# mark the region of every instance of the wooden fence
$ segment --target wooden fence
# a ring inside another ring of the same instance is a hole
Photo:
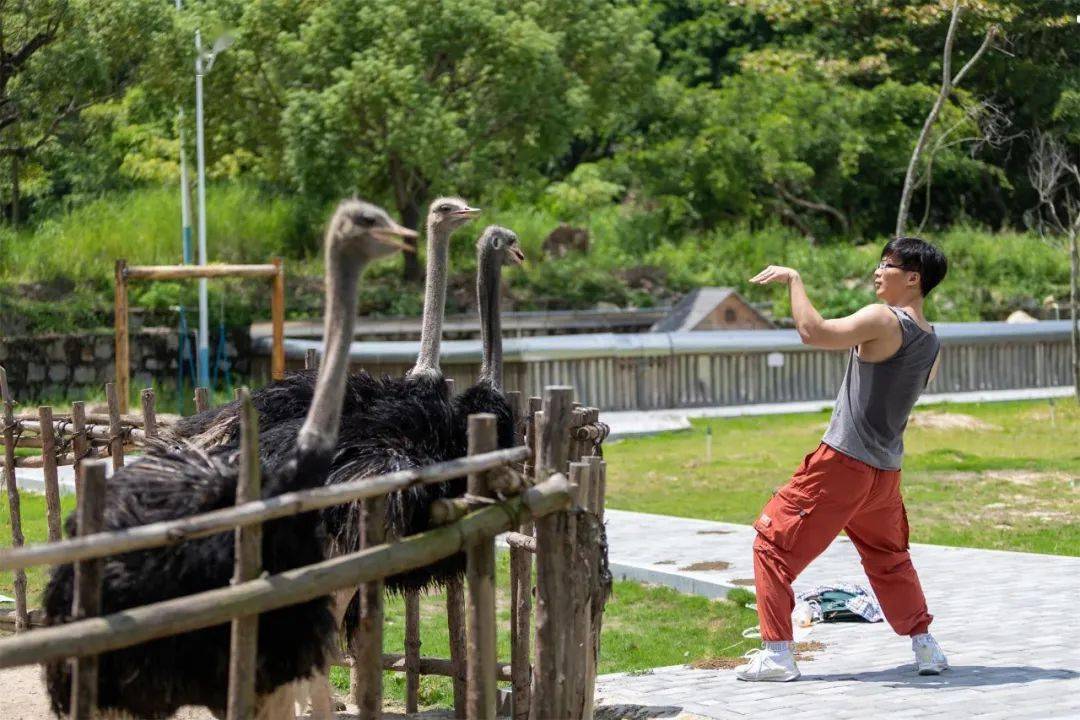
[[[0,552],[0,571],[14,571],[17,605],[12,619],[17,635],[0,641],[0,668],[73,658],[72,718],[90,717],[96,709],[96,656],[153,639],[230,622],[233,628],[228,700],[228,718],[250,718],[254,700],[255,638],[253,628],[258,613],[302,602],[345,588],[359,587],[361,602],[360,630],[350,639],[352,694],[363,718],[381,717],[383,669],[407,673],[407,707],[416,710],[420,674],[452,676],[457,717],[494,718],[499,703],[498,680],[511,680],[512,689],[502,707],[518,719],[591,718],[602,615],[610,587],[602,522],[606,468],[600,449],[606,433],[597,409],[576,405],[571,387],[549,387],[521,410],[520,395],[509,395],[520,419],[522,446],[497,451],[494,415],[469,417],[469,456],[441,464],[259,500],[258,460],[254,455],[255,414],[245,393],[242,397],[242,474],[235,507],[117,532],[100,532],[105,483],[105,463],[91,458],[92,449],[75,450],[78,536],[61,541],[58,492],[47,471],[61,453],[49,434],[81,436],[83,449],[102,439],[113,449],[114,468],[123,463],[123,444],[140,444],[156,433],[152,396],[144,396],[144,417],[123,419],[111,391],[108,433],[90,423],[50,419],[44,410],[37,421],[15,418],[5,378],[0,368],[4,407],[5,472],[14,546]],[[231,530],[237,532],[236,582],[230,586],[123,611],[122,627],[114,616],[99,617],[102,558],[125,552],[168,545]],[[409,597],[404,654],[382,653],[382,578],[402,570],[421,567],[461,551],[467,554],[466,580],[448,588],[447,612],[451,658],[420,656],[418,596]],[[364,548],[356,552],[263,578],[257,552],[262,523],[272,519],[362,500]],[[468,496],[436,502],[430,512],[434,529],[387,544],[381,536],[381,504],[388,493],[468,475]],[[39,431],[46,477],[49,543],[24,547],[13,453],[23,430]],[[27,611],[24,568],[75,562],[76,588],[73,616],[87,618],[60,626],[31,630],[36,614]],[[510,663],[499,663],[495,653],[495,537],[506,530],[511,556],[512,619]],[[530,641],[535,616],[535,647]],[[536,563],[534,607],[533,555]]]
[[[573,385],[581,401],[604,410],[641,410],[834,399],[847,362],[847,352],[818,350],[802,344],[794,330],[758,330],[623,334],[605,334],[510,338],[504,342],[504,382],[507,388],[531,395],[549,384]],[[935,326],[942,343],[942,365],[928,392],[959,392],[1068,386],[1072,384],[1069,321],[1045,321],[1026,325],[999,323],[945,323]],[[355,342],[349,355],[354,368],[364,368],[375,374],[400,374],[410,368],[416,353],[415,342]],[[440,352],[443,372],[460,384],[472,384],[478,375],[481,348],[476,341],[444,341]],[[319,340],[285,340],[286,365],[297,367],[308,350],[322,351]],[[257,375],[266,364],[256,358],[251,367]],[[255,340],[253,351],[266,353],[262,340]]]
[[[222,278],[253,278],[269,280],[271,287],[270,377],[280,380],[284,372],[284,358],[282,345],[285,310],[284,277],[284,267],[280,258],[276,258],[268,265],[177,265],[155,266],[128,266],[125,259],[116,260],[114,280],[115,350],[116,381],[121,412],[127,411],[130,370],[130,355],[128,325],[128,283],[134,281],[154,281]]]

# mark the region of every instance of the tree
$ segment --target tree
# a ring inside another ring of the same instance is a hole
[[[460,0],[437,3],[415,0],[389,3],[337,0],[318,7],[298,31],[292,50],[305,59],[294,86],[284,88],[282,118],[286,164],[303,192],[325,197],[354,190],[391,200],[407,227],[418,227],[425,203],[434,195],[453,192],[478,196],[493,181],[534,177],[568,149],[574,137],[615,134],[652,80],[657,54],[635,9],[623,2],[554,0],[521,4],[482,0]],[[405,277],[411,281],[421,277],[415,255],[405,254]]]
[[[168,23],[163,3],[149,0],[0,0],[0,159],[8,159],[9,218],[17,225],[23,216],[23,177],[34,174],[39,154],[72,124],[76,124],[82,111],[109,98],[116,98],[137,79],[139,65],[154,47],[155,33]]]
[[[998,27],[993,25],[987,30],[983,42],[972,56],[954,76],[952,70],[953,48],[962,8],[959,0],[953,0],[952,13],[945,41],[942,66],[942,82],[936,99],[924,123],[913,150],[906,172],[898,210],[895,235],[900,236],[904,234],[908,219],[912,195],[918,183],[917,175],[921,158],[929,140],[932,129],[946,102],[971,68],[991,45],[999,31]]]
[[[1039,200],[1035,215],[1035,227],[1042,233],[1064,238],[1070,257],[1070,304],[1072,365],[1076,398],[1080,403],[1080,305],[1078,301],[1078,284],[1080,276],[1080,250],[1077,245],[1080,234],[1080,149],[1053,135],[1039,132],[1035,136],[1029,163],[1029,176],[1032,186],[1038,194]]]

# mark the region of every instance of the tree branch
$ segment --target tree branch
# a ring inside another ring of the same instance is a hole
[[[797,197],[785,188],[779,183],[774,183],[773,188],[787,201],[794,204],[808,209],[826,213],[831,215],[838,220],[844,233],[847,233],[849,229],[849,222],[846,216],[839,210],[825,203],[812,201]]]
[[[959,85],[964,76],[985,52],[989,47],[999,31],[998,26],[994,25],[987,30],[985,38],[977,51],[961,69],[953,79],[951,84],[954,88]]]

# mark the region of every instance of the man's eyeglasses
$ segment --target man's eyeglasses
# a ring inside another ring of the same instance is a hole
[[[903,266],[891,263],[883,260],[877,266],[877,270],[885,270],[890,268],[894,268],[904,270]]]

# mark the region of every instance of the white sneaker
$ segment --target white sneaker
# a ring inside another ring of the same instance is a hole
[[[932,635],[926,634],[912,637],[912,646],[915,656],[915,667],[917,675],[939,675],[949,667],[947,659]]]
[[[735,669],[737,678],[744,681],[765,682],[785,682],[798,679],[801,674],[790,649],[785,651],[774,651],[764,648],[748,651],[744,656],[748,659],[747,663]]]

